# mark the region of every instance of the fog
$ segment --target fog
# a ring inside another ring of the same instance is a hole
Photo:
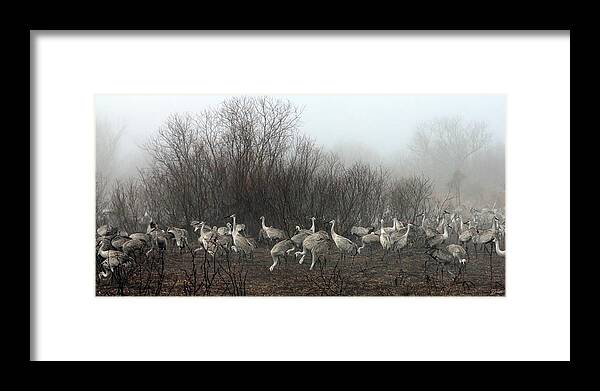
[[[437,118],[460,116],[467,120],[486,122],[495,142],[505,143],[506,101],[504,95],[269,95],[275,98],[288,100],[303,109],[300,124],[301,131],[322,146],[338,152],[349,162],[358,158],[376,162],[390,163],[405,155],[407,147],[419,123]],[[116,164],[111,175],[122,178],[134,174],[137,166],[144,166],[146,162],[141,146],[155,133],[169,114],[187,112],[198,113],[207,108],[217,106],[232,95],[96,95],[96,119],[111,130],[124,129],[116,150],[115,160],[121,164]],[[102,139],[102,131],[97,134]]]
[[[161,209],[176,204],[178,208],[163,212],[182,222],[207,211],[203,209],[208,204],[224,212],[235,204],[246,209],[258,197],[266,197],[265,202],[274,200],[255,188],[262,181],[262,188],[275,186],[267,178],[279,175],[283,201],[292,196],[286,172],[293,173],[307,169],[306,165],[315,164],[295,191],[301,192],[318,180],[330,187],[329,197],[337,197],[335,190],[346,186],[372,204],[353,214],[343,210],[344,199],[337,199],[332,205],[325,197],[311,205],[325,211],[334,210],[356,220],[371,220],[392,204],[397,211],[412,219],[421,206],[405,210],[404,200],[393,203],[392,199],[416,182],[424,189],[431,183],[432,194],[426,197],[428,208],[435,208],[450,200],[452,205],[504,206],[504,187],[506,99],[503,95],[282,95],[255,96],[202,95],[97,95],[96,100],[96,165],[98,178],[103,177],[99,189],[97,180],[97,198],[102,198],[107,205],[126,204],[124,186],[111,195],[113,183],[132,180],[136,183],[129,190],[133,204],[137,214],[151,202]],[[222,192],[247,187],[247,197],[232,196],[224,205],[214,194],[206,194],[203,203],[193,197],[205,188],[209,177]],[[281,206],[280,218],[287,221],[290,213],[313,213],[298,199],[296,205]],[[148,180],[155,180],[153,187],[162,186],[165,198],[181,191],[181,199],[159,199],[149,186]],[[226,171],[210,173],[206,168],[211,160]],[[213,141],[220,152],[214,157],[207,148]],[[267,156],[260,145],[269,144],[267,148],[277,156]],[[144,169],[153,170],[149,177],[139,176]],[[354,188],[352,175],[361,177]],[[146,195],[142,197],[139,186],[146,186]],[[336,175],[326,171],[331,164]],[[377,185],[378,194],[368,189]],[[237,150],[228,152],[228,143]],[[224,167],[237,160],[229,169]],[[181,178],[172,183],[164,181]]]

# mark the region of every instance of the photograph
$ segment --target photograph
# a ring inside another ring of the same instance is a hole
[[[99,94],[95,95],[96,185],[95,264],[96,296],[504,296],[506,238],[505,159],[506,96],[501,94],[231,94],[223,95]]]

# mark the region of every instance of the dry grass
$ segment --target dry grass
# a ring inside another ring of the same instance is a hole
[[[194,260],[197,274],[196,289],[191,289],[193,272],[192,257],[190,253],[179,254],[177,250],[165,252],[164,280],[159,294],[176,296],[197,295],[299,296],[341,295],[346,296],[473,296],[504,295],[505,266],[504,258],[492,254],[493,282],[490,281],[490,256],[480,252],[477,259],[472,254],[465,273],[457,276],[457,270],[452,268],[455,278],[447,273],[436,273],[436,264],[423,252],[410,248],[401,255],[399,264],[397,255],[389,254],[382,260],[383,250],[376,251],[370,255],[366,254],[341,260],[338,253],[332,252],[310,272],[310,255],[301,266],[293,255],[288,256],[287,262],[280,262],[272,273],[268,269],[272,262],[267,247],[255,250],[254,259],[241,263],[235,254],[231,255],[229,264],[219,257],[216,265],[202,252],[198,252]],[[144,273],[133,272],[122,290],[124,295],[156,294],[156,289],[149,289],[143,294]],[[118,290],[114,280],[98,280],[96,291],[97,296],[118,295]],[[245,274],[245,290],[233,289],[229,276],[232,272],[241,278]],[[201,285],[204,275],[210,283],[210,290]],[[427,271],[423,268],[428,258]]]

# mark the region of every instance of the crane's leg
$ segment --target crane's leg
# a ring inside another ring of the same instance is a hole
[[[302,251],[298,251],[294,253],[295,257],[299,256],[297,255],[302,255],[302,257],[299,263],[302,264],[303,260],[304,257],[306,253],[306,249],[304,248],[303,247]]]
[[[490,264],[490,283],[493,284],[493,271],[492,260],[492,256],[491,245],[490,247],[490,256],[489,260]]]
[[[272,272],[277,264],[278,264],[278,256],[273,255],[272,258],[273,259],[273,263],[269,268],[270,271]]]

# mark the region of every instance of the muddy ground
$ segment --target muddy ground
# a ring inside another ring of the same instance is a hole
[[[484,296],[505,294],[505,259],[493,253],[491,257],[492,276],[490,276],[490,255],[482,253],[480,248],[476,258],[472,245],[468,246],[470,257],[465,272],[450,264],[443,273],[436,271],[437,264],[421,249],[411,248],[404,251],[399,258],[394,254],[387,254],[383,260],[383,249],[375,247],[370,253],[340,260],[339,254],[333,247],[325,260],[316,263],[313,271],[309,270],[311,261],[310,253],[300,265],[293,254],[287,257],[287,261],[279,263],[273,272],[268,271],[272,261],[269,253],[270,247],[262,246],[256,249],[252,260],[241,261],[236,253],[228,257],[219,256],[215,262],[201,250],[192,255],[192,251],[167,250],[162,254],[153,252],[149,257],[141,256],[137,264],[115,273],[108,279],[96,278],[96,292],[97,296],[116,295],[134,296],[138,295],[205,296],[239,295],[252,296],[314,296],[331,295],[354,296]]]

